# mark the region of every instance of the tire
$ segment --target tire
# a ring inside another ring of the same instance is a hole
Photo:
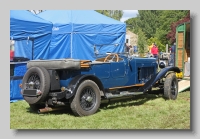
[[[168,75],[167,76],[164,83],[164,96],[166,99],[170,99],[175,100],[177,98],[178,92],[178,81],[176,77],[175,73],[171,73]]]
[[[81,82],[77,89],[76,93],[70,105],[71,109],[76,116],[86,116],[91,115],[97,112],[98,108],[99,110],[101,100],[99,87],[98,87],[96,83],[90,80],[86,80],[82,82]]]
[[[25,101],[30,104],[38,104],[44,101],[46,98],[49,92],[50,86],[50,76],[48,72],[45,68],[41,67],[33,67],[29,69],[28,70],[25,74],[22,81],[22,88],[25,89],[26,89],[26,83],[34,82],[37,85],[34,85],[34,89],[37,89],[41,91],[43,93],[39,96],[33,96],[35,97],[31,96],[32,97],[27,96],[23,96]],[[27,89],[29,89],[28,87]]]

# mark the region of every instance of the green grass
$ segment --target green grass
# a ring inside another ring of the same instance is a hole
[[[110,104],[106,107],[100,107],[99,111],[93,115],[84,117],[75,117],[71,111],[71,110],[66,108],[65,110],[56,111],[40,114],[35,113],[31,111],[28,104],[24,101],[18,101],[14,103],[10,103],[10,129],[190,129],[190,90],[183,92],[179,93],[177,100],[165,100],[161,95],[151,94],[146,95],[142,96],[138,96],[133,99],[114,102]]]

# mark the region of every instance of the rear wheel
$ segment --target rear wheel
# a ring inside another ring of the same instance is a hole
[[[101,97],[100,96],[100,92],[99,88],[96,83],[90,80],[84,80],[78,87],[75,96],[72,101],[71,104],[71,108],[73,112],[76,116],[86,116],[91,115],[95,113],[96,113],[100,106]]]
[[[166,99],[170,99],[175,100],[177,98],[178,92],[178,81],[176,77],[175,73],[171,73],[168,75],[167,76],[164,83],[164,96]]]
[[[41,91],[41,95],[37,96],[23,96],[27,103],[32,104],[38,104],[44,101],[47,96],[48,92],[49,94],[50,84],[50,76],[47,70],[43,67],[33,67],[29,69],[28,70],[24,76],[22,82],[22,89],[36,89],[40,91]]]

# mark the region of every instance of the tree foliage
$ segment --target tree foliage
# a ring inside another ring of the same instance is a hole
[[[143,29],[138,29],[138,40],[137,44],[138,48],[138,51],[140,55],[141,56],[145,55],[144,54],[147,50],[147,44],[146,40],[147,40],[143,31],[141,30]]]
[[[137,26],[138,19],[139,21],[139,17],[134,17],[136,18],[131,18],[125,21],[127,29],[133,32],[137,33],[139,31],[136,29],[140,28]]]
[[[171,39],[167,38],[167,34],[171,31],[171,27],[170,27],[173,22],[176,22],[181,19],[185,17],[189,11],[185,10],[167,10],[163,11],[159,19],[160,19],[160,24],[155,36],[158,37],[159,40],[164,44],[169,44]]]
[[[155,43],[158,47],[160,52],[161,51],[165,51],[166,49],[165,45],[162,44],[160,40],[156,37],[151,37],[151,38],[147,40],[147,42],[148,46],[152,44],[153,43]]]
[[[170,41],[170,43],[174,43],[176,39],[176,27],[180,24],[184,23],[185,22],[190,22],[190,12],[188,12],[188,13],[183,19],[179,20],[176,22],[171,23],[171,27],[170,25],[171,30],[167,35],[167,37]]]
[[[123,11],[121,10],[95,10],[98,12],[102,14],[112,18],[120,21],[120,19],[121,19],[123,15]]]
[[[154,37],[154,36],[156,32],[156,28],[157,29],[159,24],[158,20],[159,22],[159,17],[160,11],[152,10],[138,10],[139,15],[139,19],[137,23],[138,27],[142,29],[142,31],[146,34],[144,35],[148,38]]]
[[[148,39],[148,44],[154,43],[155,40],[159,45],[158,45],[159,49],[163,50],[165,49],[165,45],[170,43],[175,40],[175,29],[178,23],[188,21],[189,17],[190,18],[188,14],[189,12],[189,10],[138,10],[138,14],[137,17],[126,20],[125,23],[127,24],[127,28],[137,34],[139,33],[139,30],[143,30],[142,31],[147,39]],[[186,17],[187,19],[184,18]],[[186,16],[187,14],[187,18]]]
[[[123,15],[123,11],[121,10],[94,10],[102,14],[117,20],[120,20],[121,19]],[[37,14],[42,12],[45,10],[27,10],[35,14]]]

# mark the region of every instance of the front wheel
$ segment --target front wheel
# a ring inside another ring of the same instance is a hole
[[[100,106],[101,97],[100,96],[100,92],[99,88],[96,83],[90,80],[86,80],[82,82],[81,82],[77,89],[75,96],[72,101],[70,105],[73,112],[76,116],[86,116],[91,115],[95,113],[96,113]]]
[[[168,75],[167,76],[164,83],[164,96],[165,98],[175,100],[177,98],[178,92],[178,81],[176,77],[175,73],[171,73]]]

